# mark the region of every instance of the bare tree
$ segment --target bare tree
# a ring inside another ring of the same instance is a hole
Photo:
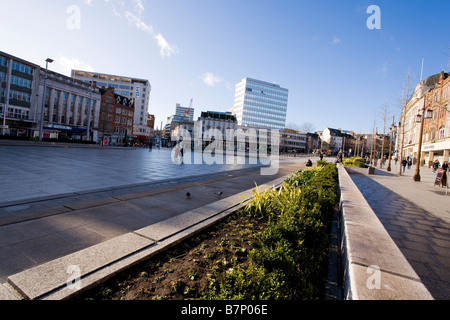
[[[405,132],[404,131],[406,113],[406,109],[408,104],[410,94],[412,79],[410,71],[408,71],[407,78],[406,88],[405,90],[405,85],[400,85],[402,92],[402,96],[400,100],[401,111],[400,122],[397,137],[399,137],[401,131],[400,153],[397,149],[397,153],[398,155],[397,157],[399,161],[400,166],[399,167],[399,176],[403,175],[402,174],[402,170],[403,152]]]
[[[292,122],[289,122],[286,126],[287,129],[289,129],[297,131],[301,133],[310,133],[315,132],[315,126],[309,122],[304,122],[301,124],[300,125]]]

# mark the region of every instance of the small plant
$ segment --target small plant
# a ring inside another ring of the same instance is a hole
[[[203,298],[208,299],[255,299],[259,300],[272,299],[316,299],[320,297],[323,289],[326,276],[326,267],[329,232],[332,211],[337,199],[337,170],[334,164],[325,163],[317,167],[297,172],[289,178],[285,182],[278,190],[273,189],[262,192],[256,187],[254,197],[242,210],[243,215],[267,221],[267,227],[255,235],[255,241],[250,241],[253,248],[248,254],[244,249],[234,247],[236,254],[246,254],[248,259],[248,267],[242,267],[234,261],[228,261],[224,258],[216,261],[214,272],[218,278],[209,278],[209,291]],[[219,267],[228,267],[227,271],[222,274]]]
[[[185,286],[184,282],[183,281],[179,279],[180,280],[173,281],[171,282],[171,286],[172,290],[173,290],[178,293],[182,293]]]
[[[189,270],[188,273],[188,278],[193,281],[194,281],[197,276],[197,272],[195,271]]]

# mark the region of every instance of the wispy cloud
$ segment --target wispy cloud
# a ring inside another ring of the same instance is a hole
[[[137,13],[140,14],[145,10],[142,0],[132,0],[132,1],[134,4],[134,8]]]
[[[163,58],[170,57],[179,53],[178,47],[174,44],[170,44],[163,35],[159,32],[155,32],[153,26],[144,21],[142,16],[145,10],[145,8],[143,0],[131,0],[131,7],[129,6],[130,2],[128,2],[128,7],[124,0],[103,0],[108,3],[111,3],[113,13],[116,17],[125,18],[129,25],[137,29],[146,33],[154,39],[156,43],[160,50],[160,56]],[[86,1],[93,1],[91,0],[83,0]]]
[[[173,55],[175,55],[179,53],[178,47],[176,45],[172,45],[168,43],[161,33],[159,33],[154,37],[157,41],[157,43],[160,48],[160,56],[164,58],[165,57],[169,57]]]
[[[340,43],[341,41],[341,39],[339,37],[335,36],[333,36],[332,43],[334,45],[336,45]]]
[[[212,73],[208,72],[207,72],[200,76],[200,78],[207,86],[213,87],[221,83],[223,79],[217,76]]]
[[[382,76],[383,77],[387,76],[387,75],[389,71],[388,62],[383,62],[385,63],[381,63],[376,71],[377,74]]]
[[[58,69],[61,69],[61,73],[68,75],[70,75],[72,69],[90,71],[94,71],[94,70],[91,65],[88,64],[75,58],[70,58],[60,55],[55,59],[57,64]]]
[[[135,27],[139,30],[149,33],[150,35],[154,35],[153,28],[151,25],[148,25],[139,18],[139,17],[128,11],[126,12],[125,13],[125,17],[130,25],[134,26]]]

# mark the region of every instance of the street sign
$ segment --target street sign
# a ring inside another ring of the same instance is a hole
[[[442,186],[446,186],[447,185],[447,181],[446,170],[438,170],[437,174],[435,179],[434,186],[440,186],[442,183]]]

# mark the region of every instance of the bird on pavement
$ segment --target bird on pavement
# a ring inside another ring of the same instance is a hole
[[[221,195],[222,197],[223,192],[222,191],[214,193],[220,197]]]
[[[186,195],[187,199],[189,199],[191,195],[190,192],[187,192]]]

